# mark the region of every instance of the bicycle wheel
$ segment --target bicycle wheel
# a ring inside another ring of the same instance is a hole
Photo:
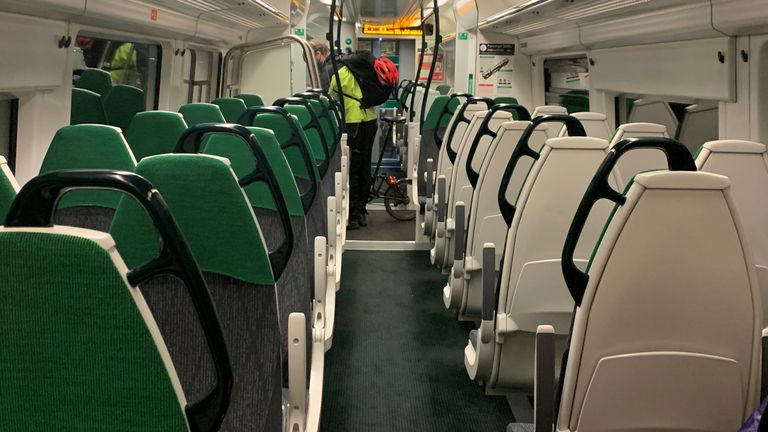
[[[409,199],[407,193],[407,179],[399,179],[395,185],[390,185],[384,193],[384,202],[387,213],[395,219],[402,221],[409,221],[415,219],[416,215],[414,210],[409,209]]]

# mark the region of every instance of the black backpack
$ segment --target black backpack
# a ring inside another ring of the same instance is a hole
[[[357,81],[362,93],[362,99],[355,98],[343,92],[344,97],[348,97],[359,101],[363,109],[374,107],[382,104],[388,100],[393,93],[395,87],[385,86],[380,83],[374,65],[375,58],[370,51],[358,51],[353,53],[341,56],[338,61],[348,68]]]

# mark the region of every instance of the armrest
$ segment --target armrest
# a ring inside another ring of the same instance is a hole
[[[306,422],[307,380],[307,351],[306,332],[305,327],[306,319],[303,313],[290,313],[288,321],[288,393],[290,408],[290,430],[302,430]]]
[[[437,221],[442,224],[445,220],[447,211],[446,182],[446,179],[444,175],[439,175],[437,181],[437,197],[439,202],[436,204],[437,214]]]
[[[465,226],[465,203],[462,201],[456,202],[454,224],[454,261],[463,261],[465,250],[466,231]]]
[[[344,201],[344,194],[342,178],[343,176],[341,172],[334,173],[334,195],[336,199],[336,217],[339,222],[337,225],[337,236],[341,236],[344,228],[345,228],[343,219],[344,213],[343,209]]]
[[[341,167],[342,181],[342,185],[345,190],[348,189],[348,158],[346,155],[342,155],[341,158]]]
[[[535,378],[534,401],[534,418],[535,432],[551,432],[554,420],[555,400],[555,359],[554,336],[554,328],[549,325],[539,325],[536,332],[535,351]]]
[[[492,243],[484,243],[483,248],[482,286],[481,323],[481,342],[486,345],[492,341],[494,334],[494,323],[496,303],[495,286],[495,268],[494,264],[495,258],[495,245]]]
[[[335,262],[336,258],[333,252],[336,250],[337,238],[337,230],[336,197],[330,195],[327,199],[327,242],[329,250],[331,251],[328,256],[328,263],[331,269],[335,269]]]
[[[413,161],[411,163],[411,170],[408,174],[411,180],[411,202],[418,211],[419,204],[418,175],[418,161],[420,149],[420,138],[417,138],[414,143],[414,147],[413,152],[415,156]]]
[[[314,269],[313,328],[317,329],[321,329],[325,327],[325,299],[328,288],[327,283],[327,242],[325,236],[316,236],[314,240]]]
[[[762,331],[761,344],[762,353],[761,374],[760,401],[764,400],[768,394],[768,328],[764,328]]]
[[[424,174],[425,178],[425,195],[429,198],[433,196],[434,190],[434,184],[433,169],[434,161],[431,157],[426,160],[426,170]]]

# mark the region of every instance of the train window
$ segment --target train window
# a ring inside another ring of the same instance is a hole
[[[18,99],[12,98],[5,98],[0,93],[0,156],[5,157],[11,170],[15,172],[16,144],[16,132],[18,116]]]
[[[184,82],[187,86],[187,103],[200,102],[207,102],[215,98],[215,93],[217,85],[216,80],[221,54],[199,49],[187,49],[184,58]]]
[[[545,98],[546,104],[561,105],[567,108],[570,113],[589,111],[589,70],[586,56],[549,59],[544,61],[545,85]]]
[[[157,109],[158,103],[162,49],[160,45],[115,39],[108,39],[81,34],[76,37],[76,43],[73,79],[77,79],[85,68],[95,68],[102,69],[110,73],[113,85],[121,84],[137,87],[144,91],[148,110]]]
[[[616,98],[615,104],[616,110],[616,124],[639,122],[657,123],[666,126],[669,136],[677,139],[682,143],[694,154],[704,142],[719,139],[719,113],[717,101],[701,100],[687,100],[671,98],[645,97],[638,95],[624,95]]]

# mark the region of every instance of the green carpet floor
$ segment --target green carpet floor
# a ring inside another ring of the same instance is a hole
[[[327,354],[321,432],[427,431],[444,432],[502,432],[513,417],[504,398],[484,396],[481,386],[470,381],[466,374],[463,363],[463,351],[471,325],[457,322],[453,314],[444,308],[440,292],[447,278],[430,265],[427,252],[394,252],[348,251],[344,254],[342,286],[337,299],[337,314],[333,346]]]

